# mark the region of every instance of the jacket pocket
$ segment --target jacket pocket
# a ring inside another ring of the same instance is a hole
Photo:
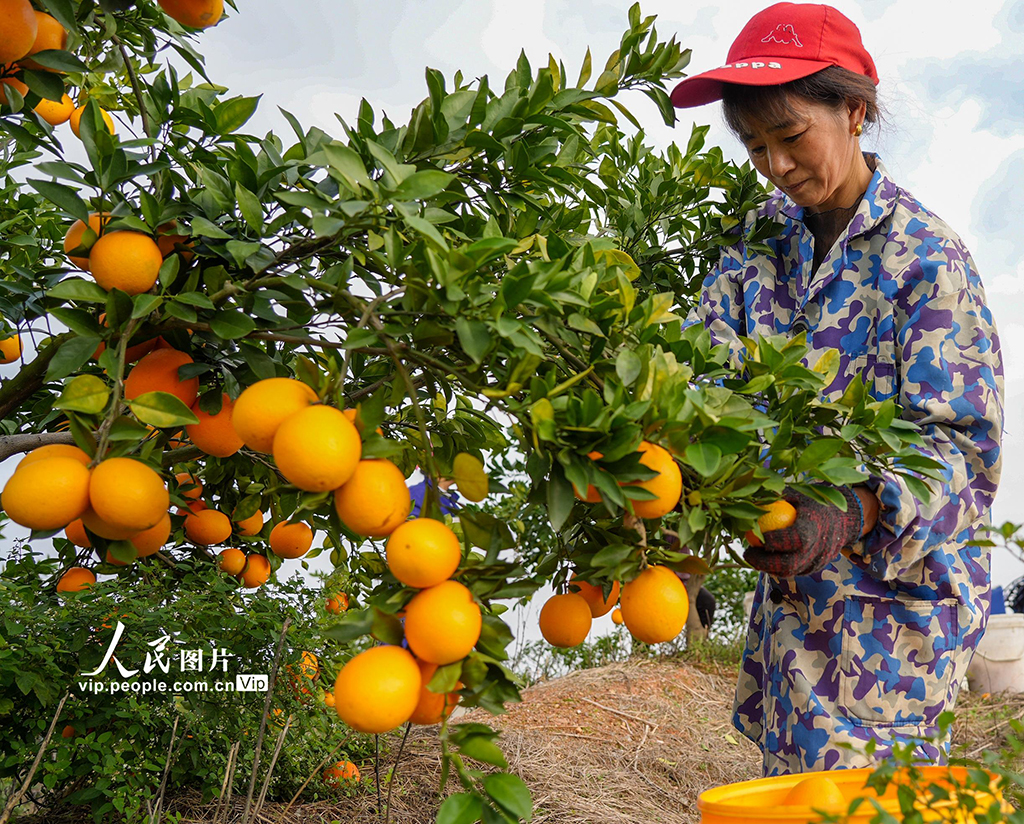
[[[881,358],[874,354],[869,354],[851,360],[847,374],[846,383],[858,375],[862,377],[872,398],[876,401],[883,401],[895,396],[898,392],[896,369],[895,363]]]
[[[940,713],[946,709],[954,666],[954,646],[959,635],[957,599],[931,600],[900,600],[849,596],[845,599],[840,674],[840,707],[854,724],[865,726],[933,725]]]

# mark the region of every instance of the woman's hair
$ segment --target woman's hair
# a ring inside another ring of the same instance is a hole
[[[831,66],[806,77],[778,85],[754,86],[724,83],[722,97],[725,120],[730,129],[741,138],[752,133],[754,123],[766,124],[770,127],[792,121],[796,114],[791,105],[792,98],[802,98],[810,102],[823,104],[839,113],[862,102],[866,104],[865,122],[874,124],[881,119],[875,85],[868,77],[837,66]]]

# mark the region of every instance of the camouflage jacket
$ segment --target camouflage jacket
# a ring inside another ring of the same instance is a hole
[[[990,596],[989,549],[964,545],[987,518],[999,480],[1003,377],[999,341],[978,274],[967,248],[951,229],[893,181],[879,161],[859,208],[816,272],[812,272],[813,237],[801,221],[804,211],[778,190],[757,212],[782,222],[782,234],[770,241],[772,255],[748,251],[741,242],[724,250],[718,268],[704,281],[701,299],[686,322],[702,322],[717,340],[740,350],[736,335],[807,333],[811,364],[826,347],[840,350],[840,369],[825,395],[836,397],[856,374],[863,374],[875,399],[896,398],[904,418],[922,425],[929,455],[945,464],[944,483],[930,503],[920,503],[896,477],[874,477],[869,484],[882,504],[875,528],[821,573],[788,579],[759,578],[736,695],[734,725],[762,748],[766,776],[870,764],[864,746],[874,739],[879,757],[912,737],[935,734],[938,715],[953,706],[966,667],[987,623]],[[943,759],[948,741],[923,751],[930,759]]]

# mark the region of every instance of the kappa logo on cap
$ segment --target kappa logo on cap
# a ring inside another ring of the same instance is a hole
[[[802,44],[792,24],[778,24],[775,29],[762,39],[762,43],[774,42],[782,44],[792,44],[802,48]]]

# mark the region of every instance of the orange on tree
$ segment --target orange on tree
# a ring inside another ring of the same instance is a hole
[[[232,530],[230,519],[226,514],[212,509],[205,509],[201,511],[188,514],[185,519],[184,529],[186,537],[194,543],[203,546],[210,546],[224,543],[230,538]]]
[[[573,485],[574,496],[578,499],[590,503],[594,503],[601,502],[602,498],[599,490],[593,484],[589,484],[587,490],[586,495],[581,495],[575,485]],[[603,457],[603,453],[595,450],[588,453],[587,457],[593,460],[599,459]]]
[[[347,593],[339,592],[334,596],[327,599],[326,604],[326,610],[333,614],[340,614],[348,610],[349,604],[349,599]]]
[[[94,510],[90,508],[82,515],[81,519],[84,527],[94,534],[109,540],[127,540],[140,532],[130,527],[116,526],[105,521],[96,514]]]
[[[230,575],[235,576],[240,575],[246,564],[246,556],[244,552],[236,548],[228,548],[219,553],[219,566],[220,570]]]
[[[270,378],[259,381],[245,389],[235,402],[232,417],[232,423],[238,435],[249,448],[258,452],[269,453],[273,450],[273,441],[277,430],[285,419],[317,402],[318,398],[313,389],[306,384],[291,378]]]
[[[248,588],[257,588],[262,585],[268,580],[271,573],[271,566],[269,561],[266,557],[256,554],[251,554],[247,556],[246,565],[240,575],[243,587]]]
[[[0,504],[12,521],[30,529],[50,531],[64,528],[73,521],[81,517],[89,507],[90,491],[90,471],[75,458],[58,456],[41,459],[25,467],[19,466],[7,482],[0,497]]]
[[[124,382],[125,399],[132,400],[143,394],[154,391],[166,392],[175,396],[187,406],[191,407],[195,401],[199,391],[199,378],[195,377],[181,380],[178,375],[178,369],[182,366],[193,363],[193,359],[187,353],[172,349],[155,349],[140,360],[130,371]]]
[[[361,777],[358,768],[350,761],[339,761],[334,765],[324,770],[323,777],[324,783],[333,788],[337,789],[342,782],[358,783]]]
[[[689,607],[687,592],[681,580],[671,569],[663,566],[649,566],[634,579],[621,588],[620,607],[624,623],[633,636],[644,643],[653,644],[672,640],[680,633],[685,625]]]
[[[193,28],[202,29],[215,25],[222,18],[224,6],[223,0],[159,0],[159,4],[165,13],[181,25]]]
[[[593,618],[598,618],[603,616],[613,609],[618,600],[620,592],[620,584],[617,580],[613,584],[609,596],[605,599],[602,588],[576,578],[575,573],[569,583],[569,591],[579,594],[588,604]]]
[[[359,434],[353,424],[337,409],[322,405],[313,405],[294,413],[283,420],[273,438],[272,451],[277,467],[288,481],[303,490],[313,492],[323,492],[336,489],[351,478],[361,457],[362,445]]]
[[[222,398],[222,405],[219,413],[211,414],[201,410],[198,400],[192,406],[192,411],[199,420],[198,424],[186,425],[186,431],[191,442],[205,454],[222,458],[231,456],[241,449],[244,443],[237,433],[232,423],[234,403],[225,392]]]
[[[69,523],[65,530],[65,535],[67,539],[77,546],[84,548],[91,548],[92,544],[86,532],[82,520],[79,518]]]
[[[414,724],[421,725],[432,725],[440,723],[451,714],[458,702],[460,697],[456,691],[445,693],[431,692],[427,686],[438,668],[438,664],[417,660],[417,665],[420,670],[422,684],[418,703],[409,720]]]
[[[401,523],[389,536],[386,545],[386,557],[388,566],[395,578],[405,585],[421,589],[433,586],[451,577],[457,569],[462,557],[459,539],[453,531],[443,522],[430,518],[417,518]]]
[[[759,517],[757,522],[762,534],[786,528],[796,522],[796,508],[786,500],[778,500],[769,504],[765,513]],[[761,540],[752,530],[745,533],[745,539],[750,546],[759,547],[764,546]]]
[[[9,64],[21,59],[30,53],[38,32],[38,23],[35,11],[28,0],[0,0],[0,64]]]
[[[19,80],[13,77],[0,78],[0,103],[8,104],[9,102],[6,91],[6,87],[9,86],[14,89],[24,98],[28,93],[28,88],[26,84]]]
[[[130,345],[125,349],[125,363],[132,363],[136,361],[153,350],[157,345],[161,338],[157,337],[151,337],[148,339],[142,340],[138,343]],[[92,356],[93,360],[97,360],[106,348],[106,343],[101,341],[98,345]],[[106,312],[100,314],[99,319],[99,323],[104,326],[107,326],[106,317]]]
[[[319,662],[316,655],[308,651],[303,651],[299,665],[299,669],[301,673],[311,680],[315,680],[319,673]]]
[[[335,706],[335,699],[333,693],[329,691],[325,691],[323,696],[323,700],[326,706],[332,708]]]
[[[622,612],[620,608],[617,607],[612,611],[611,616],[612,620],[615,625],[622,625],[623,621]]]
[[[148,292],[157,281],[163,258],[154,240],[147,235],[137,231],[117,230],[103,234],[90,249],[89,261],[90,271],[98,285],[107,291],[117,288],[132,296]]]
[[[356,408],[348,408],[341,411],[350,420],[362,436],[363,433],[363,426],[360,418],[357,418],[357,412]],[[376,429],[377,434],[383,435],[382,429],[378,426]]]
[[[69,724],[64,727],[61,734],[63,739],[64,738],[66,739],[75,737],[76,732],[74,727]]]
[[[61,577],[58,582],[56,588],[58,592],[79,592],[84,590],[96,583],[96,576],[91,570],[81,567],[71,567]]]
[[[270,533],[269,542],[271,550],[281,558],[290,559],[300,558],[306,554],[311,547],[313,539],[313,531],[306,523],[299,521],[283,521],[274,525]]]
[[[6,364],[11,363],[19,359],[22,353],[22,344],[20,335],[16,334],[5,338],[0,339],[0,364]]]
[[[680,499],[682,491],[682,477],[680,468],[670,453],[661,446],[643,440],[638,448],[642,455],[639,463],[658,472],[658,476],[648,480],[631,482],[625,486],[637,486],[649,490],[659,497],[655,499],[642,501],[631,500],[634,512],[638,517],[647,519],[660,518],[675,508]]]
[[[123,528],[138,532],[155,526],[168,511],[170,502],[169,495],[165,483],[158,473],[142,462],[131,458],[118,457],[104,460],[92,470],[89,488],[91,507],[98,517],[115,528]]]
[[[80,123],[86,107],[84,103],[74,110],[69,119],[71,128],[76,137],[80,137]],[[116,130],[113,118],[107,111],[101,108],[100,111],[101,117],[109,133],[112,135],[116,134]]]
[[[440,665],[452,664],[468,655],[479,639],[482,626],[482,614],[469,589],[455,581],[449,580],[419,592],[407,603],[405,621],[405,636],[410,648],[417,658]]]
[[[172,527],[169,513],[165,512],[159,522],[152,527],[132,535],[128,540],[134,545],[137,551],[137,557],[141,558],[153,555],[166,545],[170,537]]]
[[[17,465],[18,470],[26,467],[39,460],[54,457],[69,457],[78,461],[87,468],[91,460],[88,454],[80,448],[72,444],[49,444],[37,448],[26,454]]]
[[[67,42],[67,32],[55,18],[48,14],[40,11],[36,11],[37,33],[32,45],[26,57],[48,50],[65,50]],[[32,59],[22,59],[20,64],[31,69],[46,71],[54,71]]]
[[[238,529],[239,534],[243,536],[254,536],[259,534],[262,529],[264,521],[263,512],[257,511],[252,516],[235,522]]]
[[[174,253],[178,253],[187,264],[196,256],[193,250],[194,245],[189,235],[181,234],[176,232],[178,226],[177,221],[173,220],[157,226],[157,244],[162,254],[165,258]]]
[[[89,215],[88,227],[80,219],[75,221],[68,230],[64,238],[63,247],[66,254],[83,245],[83,239],[91,247],[101,234],[103,224],[109,222],[110,216],[94,212]],[[89,257],[72,256],[69,254],[70,261],[78,268],[83,271],[89,271]],[[84,238],[87,227],[93,231],[88,238]]]
[[[200,479],[196,477],[189,472],[181,472],[176,474],[175,479],[178,486],[178,494],[187,499],[198,500],[202,497],[203,485]]]
[[[590,607],[583,597],[574,593],[554,594],[547,600],[542,608],[539,619],[540,630],[544,638],[551,644],[558,647],[576,647],[584,641],[591,628],[593,618]]]
[[[187,516],[191,513],[198,513],[209,508],[203,500],[193,500],[188,503],[185,509],[178,507],[175,514],[179,516]]]
[[[408,720],[418,704],[421,684],[420,670],[412,654],[401,647],[386,645],[371,648],[360,653],[347,662],[338,673],[334,687],[335,709],[340,719],[357,731],[365,733],[382,733],[392,730]]]
[[[334,504],[338,515],[347,528],[359,535],[371,537],[384,537],[390,535],[408,516],[411,506],[411,498],[404,476],[395,464],[386,459],[361,459],[349,480],[334,492]]]
[[[36,106],[34,110],[40,117],[52,126],[58,126],[68,121],[75,110],[74,101],[65,93],[60,101],[54,101],[44,98]]]

